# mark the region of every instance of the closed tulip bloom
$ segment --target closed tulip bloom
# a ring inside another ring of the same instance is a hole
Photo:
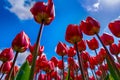
[[[76,49],[75,51],[74,47],[70,47],[68,50],[68,57],[72,57],[76,55]]]
[[[87,50],[86,49],[86,44],[84,40],[79,41],[77,44],[79,53],[80,52]]]
[[[88,45],[89,49],[94,50],[98,48],[99,48],[99,44],[95,37],[94,37],[90,40],[86,40],[86,41]]]
[[[118,55],[120,51],[119,52],[119,48],[117,44],[113,43],[109,46],[109,49],[111,53],[111,54]]]
[[[14,55],[12,48],[7,48],[3,50],[0,54],[0,60],[4,62],[9,61],[13,59]]]
[[[95,73],[96,75],[101,76],[102,76],[102,71],[101,70],[97,70]]]
[[[110,22],[108,26],[109,26],[109,28],[113,35],[114,35],[119,38],[120,38],[120,20],[117,20],[113,22]]]
[[[73,24],[69,24],[66,30],[65,40],[70,43],[73,44],[74,44],[80,41],[81,39],[82,41],[83,35],[81,31],[78,26],[79,25]]]
[[[101,38],[101,39],[105,46],[106,45],[107,47],[107,45],[111,45],[114,41],[114,40],[113,36],[107,33],[103,33],[100,38]]]
[[[1,70],[3,70],[0,72],[7,74],[10,70],[11,66],[11,62],[8,61],[4,63],[2,67],[2,69],[0,69]],[[1,68],[1,67],[0,66],[0,68]]]
[[[29,63],[31,65],[32,64],[33,56],[32,54],[29,54],[26,59]]]
[[[38,56],[42,56],[40,55],[42,54],[44,50],[44,46],[39,46]],[[33,54],[33,53],[35,49],[36,44],[32,45],[34,46],[30,45],[29,48],[31,53]]]
[[[87,21],[81,21],[80,26],[80,28],[84,34],[91,36],[99,32],[100,28],[100,25],[98,21],[93,18],[89,16],[88,16],[86,20]]]
[[[54,63],[55,67],[57,67],[58,61],[58,59],[57,58],[53,56],[50,60],[51,61]]]
[[[63,69],[64,69],[63,63],[62,60],[59,60],[58,63],[58,68],[62,70]]]
[[[68,50],[66,44],[65,44],[61,42],[59,42],[56,48],[56,52],[59,56],[63,56],[67,54],[68,52]]]
[[[90,56],[88,52],[84,51],[82,51],[80,55],[84,62],[90,61],[89,60]]]
[[[75,62],[74,59],[72,57],[68,57],[68,65],[69,69],[75,68],[74,67]]]
[[[16,36],[12,42],[12,46],[13,50],[14,50],[18,52],[23,52],[27,50],[29,48],[30,40],[26,33],[23,31],[18,34]]]
[[[30,10],[33,15],[36,22],[40,24],[44,23],[44,25],[49,25],[53,20],[55,16],[55,11],[54,7],[53,0],[48,0],[48,2],[47,3],[41,2],[36,2],[32,8]]]

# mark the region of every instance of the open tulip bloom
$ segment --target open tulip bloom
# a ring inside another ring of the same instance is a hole
[[[12,44],[10,48],[6,48],[0,52],[0,60],[2,63],[0,66],[0,80],[120,80],[120,55],[119,57],[120,49],[120,41],[118,41],[118,44],[114,42],[116,37],[120,38],[120,20],[116,20],[112,22],[109,23],[108,26],[109,29],[113,35],[109,33],[105,33],[99,34],[100,30],[100,22],[95,19],[89,16],[84,20],[80,21],[80,24],[68,24],[67,29],[66,27],[65,38],[66,42],[59,41],[56,45],[55,51],[59,58],[55,57],[57,56],[51,56],[53,57],[49,60],[48,61],[47,56],[44,52],[45,46],[40,44],[42,33],[44,26],[49,26],[52,21],[54,21],[55,15],[55,8],[53,0],[48,0],[48,2],[36,2],[30,10],[34,18],[34,19],[40,26],[37,38],[35,43],[31,45],[30,39],[27,34],[23,31],[22,31],[16,35],[12,42]],[[16,63],[17,57],[20,54],[24,54],[23,52],[27,51],[25,50],[29,51],[29,55],[26,58],[23,64],[18,66]],[[93,38],[85,40],[86,39],[84,39],[84,35],[86,35]],[[88,52],[91,51],[94,50],[96,54],[97,55],[91,56],[92,52]]]

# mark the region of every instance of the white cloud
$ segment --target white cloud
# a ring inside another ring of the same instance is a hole
[[[30,11],[30,8],[33,6],[34,2],[35,1],[29,0],[8,0],[9,4],[10,2],[11,7],[6,7],[6,9],[7,9],[11,12],[15,14],[19,19],[23,20],[27,20],[32,18],[33,17]]]
[[[31,52],[28,51],[23,52],[25,53],[19,53],[17,59],[16,64],[20,66],[25,62],[26,58],[29,54]]]

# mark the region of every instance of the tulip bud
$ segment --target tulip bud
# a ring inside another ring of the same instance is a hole
[[[109,48],[111,53],[111,54],[118,55],[120,51],[119,52],[119,47],[116,45],[118,44],[112,43]]]
[[[18,34],[17,34],[12,43],[12,46],[13,50],[17,51],[18,52],[23,52],[27,50],[29,48],[30,40],[26,33],[23,31],[21,32]]]
[[[73,24],[69,24],[66,30],[65,40],[68,42],[72,44],[74,44],[80,41],[81,39],[82,41],[83,36],[81,31],[78,26],[79,25]]]
[[[65,44],[61,42],[59,42],[56,48],[56,52],[59,56],[63,56],[67,54],[68,52],[68,50],[66,44]]]
[[[29,63],[31,65],[32,64],[33,56],[32,54],[29,54],[26,59]]]
[[[57,67],[58,61],[58,59],[57,58],[53,56],[50,60],[51,61],[54,63],[55,67]]]
[[[54,5],[52,0],[48,0],[48,3],[40,2],[36,2],[32,8],[30,10],[33,15],[36,22],[40,24],[44,23],[45,25],[49,25],[53,20],[55,16],[55,12]]]
[[[8,61],[4,63],[2,67],[2,69],[0,69],[1,70],[3,70],[0,72],[5,73],[7,74],[10,70],[11,66],[11,63]],[[1,68],[1,67],[0,66],[0,68]]]
[[[58,68],[62,70],[63,69],[64,69],[63,63],[62,60],[59,60],[58,63]]]
[[[84,40],[79,41],[77,44],[79,53],[80,52],[87,50],[86,49],[86,44]],[[74,48],[76,46],[75,44]]]
[[[68,57],[72,57],[76,55],[76,49],[75,51],[74,47],[70,47],[68,51]]]
[[[92,50],[94,50],[98,48],[99,48],[99,46],[98,42],[94,36],[91,40],[86,40],[87,43],[89,48]]]
[[[100,28],[100,26],[99,22],[98,22],[93,18],[88,16],[86,20],[87,21],[81,21],[80,26],[80,28],[84,34],[92,36],[93,35],[99,32]]]
[[[4,62],[9,61],[13,59],[14,55],[12,48],[7,48],[3,50],[0,55],[0,60]]]
[[[120,38],[120,20],[117,20],[113,22],[110,22],[108,26],[109,26],[109,28],[113,35],[114,35],[119,38]]]
[[[112,37],[111,35],[107,33],[102,33],[104,34],[100,37],[102,41],[104,44],[104,45],[108,46],[106,45],[111,45],[114,41],[113,35]]]

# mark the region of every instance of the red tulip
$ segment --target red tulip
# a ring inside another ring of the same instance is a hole
[[[65,40],[68,42],[72,44],[74,44],[80,41],[81,39],[82,41],[83,36],[81,31],[78,26],[79,25],[73,24],[69,24],[66,30]]]
[[[42,54],[44,50],[44,46],[39,46],[39,48],[38,55],[41,56],[41,54]],[[30,44],[29,48],[31,53],[33,54],[33,53],[35,49],[36,44],[35,43],[32,47]]]
[[[107,33],[102,33],[104,34],[100,37],[102,41],[104,44],[104,45],[108,46],[106,45],[111,45],[114,41],[113,35],[112,37],[111,35]]]
[[[87,50],[86,49],[86,44],[84,40],[79,41],[77,44],[79,53],[80,52]]]
[[[69,69],[75,68],[74,67],[75,62],[74,59],[72,57],[68,57],[68,65]]]
[[[55,16],[55,12],[54,5],[52,0],[48,0],[48,3],[40,2],[35,3],[34,5],[30,10],[33,15],[36,22],[41,24],[44,23],[45,25],[49,25],[53,20]]]
[[[25,50],[29,48],[30,40],[26,33],[23,31],[21,32],[18,34],[17,34],[12,43],[12,46],[13,50],[17,51],[18,52],[22,52],[27,51]]]
[[[14,55],[12,48],[7,48],[3,50],[0,54],[0,60],[4,62],[9,61],[13,59]]]
[[[33,55],[31,54],[29,54],[26,59],[29,63],[31,66],[32,63]]]
[[[45,80],[45,74],[39,74],[38,80]]]
[[[100,25],[98,21],[91,17],[87,17],[86,21],[81,21],[80,25],[80,29],[83,30],[81,31],[87,35],[91,35],[90,36],[95,34],[99,32],[100,28]]]
[[[62,70],[63,69],[64,69],[63,63],[62,60],[59,60],[58,63],[58,68]]]
[[[90,40],[86,40],[87,43],[89,48],[92,50],[96,50],[95,49],[99,48],[99,44],[95,37],[94,37]]]
[[[68,51],[68,57],[72,57],[76,55],[76,49],[75,51],[74,47],[70,47]]]
[[[68,52],[68,50],[66,44],[65,44],[61,42],[59,42],[56,49],[56,53],[60,56],[63,56],[67,54]]]
[[[82,51],[80,55],[83,61],[85,62],[89,61],[90,56],[88,52],[84,51]]]
[[[113,43],[112,43],[109,48],[111,53],[115,55],[118,55],[120,51],[119,52],[119,48],[117,44]]]
[[[57,80],[61,80],[60,75],[56,72],[58,71],[53,71],[51,74],[52,79]]]
[[[96,57],[91,57],[89,58],[90,68],[93,69],[94,69],[94,66],[98,64],[97,61]]]
[[[94,76],[90,76],[89,79],[90,80],[95,80]]]
[[[11,62],[8,61],[6,62],[2,65],[2,68],[0,67],[1,72],[7,74],[10,70],[11,66]]]
[[[47,73],[49,73],[53,71],[54,69],[54,63],[51,61],[42,61],[41,64],[42,70],[46,72]]]
[[[95,73],[96,75],[101,76],[102,75],[102,71],[101,70],[97,70]]]
[[[120,20],[117,20],[113,22],[110,22],[108,26],[109,26],[109,28],[113,35],[114,35],[119,38],[120,38]]]
[[[57,58],[53,56],[50,60],[51,61],[54,63],[55,67],[57,67],[58,61],[58,59]]]

